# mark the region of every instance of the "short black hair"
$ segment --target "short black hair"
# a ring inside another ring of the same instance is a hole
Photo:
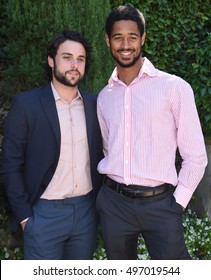
[[[120,6],[112,9],[106,20],[106,32],[109,38],[111,37],[111,35],[114,23],[117,21],[124,20],[130,20],[136,22],[139,30],[140,32],[140,36],[142,36],[145,31],[145,20],[143,14],[136,8],[130,5],[122,5]]]
[[[60,34],[55,37],[48,42],[47,49],[47,57],[50,56],[54,60],[58,50],[59,46],[66,41],[69,40],[81,43],[83,46],[86,52],[86,68],[88,63],[87,63],[90,59],[91,55],[91,47],[89,43],[85,37],[80,33],[78,31],[72,30],[65,30]],[[49,79],[51,79],[52,71],[51,67],[47,64],[47,71],[48,71],[47,75]]]
[[[66,41],[69,40],[81,43],[83,46],[86,52],[86,57],[89,58],[90,56],[90,46],[87,40],[83,35],[78,32],[74,30],[66,30],[54,38],[50,41],[49,42],[47,48],[47,56],[49,56],[54,59],[57,53],[57,51],[60,45]]]

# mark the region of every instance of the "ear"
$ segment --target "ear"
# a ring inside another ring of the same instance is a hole
[[[146,34],[146,32],[144,32],[141,38],[141,45],[143,46],[145,42]]]
[[[107,33],[105,33],[105,37],[107,46],[110,48],[110,43],[109,38]]]
[[[48,64],[52,69],[54,66],[54,62],[52,57],[48,56]]]

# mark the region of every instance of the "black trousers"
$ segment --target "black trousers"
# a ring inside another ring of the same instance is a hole
[[[181,206],[176,203],[172,190],[167,191],[157,196],[141,198],[133,198],[125,197],[104,185],[103,185],[99,192],[96,203],[97,209],[100,216],[101,224],[107,259],[114,260],[132,260],[137,259],[137,242],[140,234],[143,236],[150,258],[154,260],[162,260],[191,259],[185,244],[182,220],[183,211]]]

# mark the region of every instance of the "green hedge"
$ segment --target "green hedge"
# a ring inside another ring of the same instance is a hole
[[[104,26],[105,18],[110,9],[110,4],[108,0],[87,0],[82,3],[74,0],[57,0],[53,1],[49,0],[25,0],[21,1],[13,0],[8,0],[0,4],[1,11],[0,16],[0,34],[2,39],[0,46],[7,55],[9,59],[8,67],[1,73],[3,82],[0,88],[1,97],[11,97],[18,92],[40,86],[44,85],[47,80],[45,68],[46,62],[46,51],[47,41],[65,29],[76,29],[86,36],[92,46],[92,59],[88,69],[88,72],[82,85],[83,87],[92,92],[97,93],[107,82],[107,78],[106,73],[110,73],[112,62],[106,61],[109,51],[104,43]]]
[[[1,71],[1,79],[5,82],[0,84],[1,98],[13,96],[16,92],[45,84],[46,80],[44,65],[46,61],[45,53],[47,40],[65,28],[74,28],[82,32],[92,42],[93,52],[93,58],[82,86],[96,93],[106,84],[113,66],[113,61],[105,44],[104,35],[105,18],[112,7],[127,3],[129,1],[117,0],[93,0],[87,0],[82,3],[71,0],[38,0],[34,1],[30,0],[17,1],[13,0],[0,2],[0,34],[2,39],[0,43],[0,49],[5,52],[10,60],[9,66],[5,71]],[[211,138],[211,73],[210,69],[211,51],[210,15],[211,5],[210,0],[163,0],[153,1],[131,0],[130,3],[142,11],[146,17],[147,38],[144,48],[144,54],[160,69],[180,76],[189,82],[193,87],[204,134],[206,138]]]
[[[147,34],[146,41],[144,48],[144,54],[159,68],[170,73],[176,74],[189,82],[193,88],[195,95],[196,102],[201,121],[204,134],[207,138],[211,138],[211,69],[210,65],[211,57],[211,33],[210,16],[211,4],[210,0],[157,0],[159,1],[149,0],[145,1],[139,0],[131,0],[130,3],[142,11],[146,20],[146,30]],[[128,3],[130,1],[111,0],[112,7]]]

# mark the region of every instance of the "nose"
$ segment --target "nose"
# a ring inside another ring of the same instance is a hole
[[[72,58],[70,63],[70,67],[73,68],[77,69],[78,67],[78,63],[77,59]]]
[[[128,49],[130,46],[129,42],[126,38],[122,40],[122,48],[124,49]]]

